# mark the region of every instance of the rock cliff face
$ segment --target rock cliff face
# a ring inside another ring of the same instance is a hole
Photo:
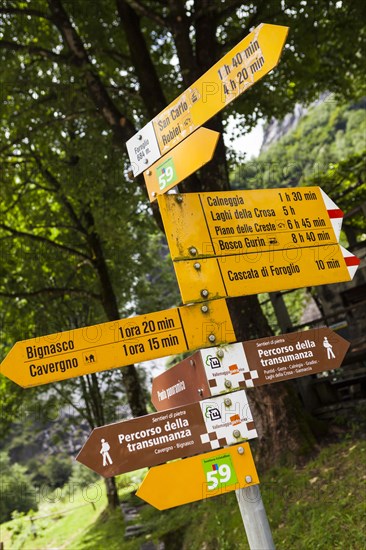
[[[278,120],[273,117],[271,120],[264,128],[263,140],[260,151],[261,153],[267,150],[270,146],[296,127],[299,121],[306,113],[308,109],[297,103],[292,113],[288,113],[282,120]]]
[[[266,151],[270,146],[292,130],[295,129],[301,118],[306,115],[310,108],[326,101],[331,100],[332,96],[331,94],[324,93],[313,103],[306,107],[300,104],[296,104],[294,110],[286,115],[281,121],[274,118],[266,125],[264,127],[263,141],[261,147],[260,152]]]

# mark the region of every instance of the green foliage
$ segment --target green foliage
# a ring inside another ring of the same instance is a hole
[[[293,291],[282,294],[286,308],[290,315],[292,325],[296,326],[300,321],[307,303],[309,302],[310,296],[307,289],[296,289]],[[259,299],[263,310],[270,326],[274,334],[279,334],[283,332],[280,327],[273,307],[268,294],[260,294]]]
[[[64,486],[70,477],[72,472],[72,464],[71,459],[67,456],[49,455],[38,470],[37,480],[47,484],[52,489]]]
[[[309,294],[308,294],[306,289],[298,289],[293,292],[284,294],[284,299],[287,310],[291,312],[291,319],[293,326],[297,325],[300,321],[306,305],[310,298]]]
[[[275,493],[281,488],[283,496],[269,514],[277,533],[276,539],[281,549],[294,547],[304,550],[308,548],[350,548],[355,550],[363,546],[362,533],[365,515],[364,508],[362,472],[366,464],[365,443],[361,440],[357,442],[345,442],[323,449],[321,453],[302,470],[297,470],[294,476],[289,470],[279,469],[273,471]]]
[[[137,301],[137,306],[138,310],[141,314],[149,311],[157,311],[170,308],[173,305],[179,305],[181,300],[172,261],[170,257],[169,250],[164,235],[154,233],[150,235],[145,254],[149,261],[149,270],[145,278],[141,278],[139,285]]]
[[[68,491],[69,483],[65,489],[57,489],[53,494],[41,490],[39,510],[36,514],[32,512],[24,517],[19,517],[15,520],[1,526],[2,536],[5,548],[24,549],[34,550],[36,548],[55,548],[66,543],[68,547],[74,548],[76,543],[83,535],[98,519],[102,514],[106,518],[110,517],[108,513],[102,511],[106,508],[106,497],[102,486],[95,486],[89,489],[77,489]],[[118,511],[120,520],[121,516],[119,509]]]
[[[323,101],[310,109],[293,130],[274,143],[256,159],[240,166],[232,174],[232,185],[242,188],[254,189],[264,187],[289,187],[299,185],[317,185],[321,175],[333,169],[335,165],[353,155],[361,155],[365,147],[365,141],[364,130],[366,121],[365,98],[350,104],[338,104],[331,95]]]
[[[14,511],[23,512],[27,512],[31,509],[36,510],[37,506],[36,490],[32,483],[31,478],[26,473],[26,468],[17,463],[12,463],[11,458],[3,451],[0,455],[0,471],[1,487],[0,510],[0,522],[4,522],[10,519]]]
[[[14,419],[18,414],[24,402],[25,394],[22,388],[16,386],[5,377],[0,377],[0,430],[4,438],[9,432]]]
[[[72,465],[72,472],[69,478],[68,483],[72,486],[83,487],[87,487],[91,484],[95,483],[96,481],[100,481],[100,477],[94,472],[90,469],[82,465],[78,462],[74,462]]]
[[[365,160],[366,148],[361,153],[352,155],[345,160],[332,164],[328,170],[314,179],[314,183],[322,188],[325,192],[329,194],[336,203],[346,214],[342,228],[345,233],[351,246],[366,239],[366,220],[365,215],[366,193],[366,167]]]

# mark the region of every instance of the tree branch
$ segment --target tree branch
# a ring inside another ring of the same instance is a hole
[[[270,13],[264,13],[264,8],[263,4],[256,5],[256,11],[252,12],[249,17],[245,21],[242,28],[234,37],[229,40],[225,42],[225,50],[227,51],[236,45],[240,41],[248,34],[249,34],[252,27],[255,27],[261,23],[263,19],[267,22],[273,21],[279,16],[283,16],[283,11],[280,9],[277,11],[275,11],[274,6]],[[220,20],[224,20],[228,15],[229,8],[226,6],[219,14]],[[241,5],[242,1],[237,3]]]
[[[139,17],[126,0],[116,0],[118,12],[127,40],[132,62],[135,68],[140,85],[140,93],[149,115],[152,118],[160,111],[165,108],[167,102],[163,93],[159,79],[143,34],[141,29]]]
[[[20,8],[11,7],[7,8],[0,8],[0,14],[13,15],[13,14],[18,15],[23,15],[42,18],[52,22],[52,18],[46,13],[39,10],[27,8]]]
[[[93,265],[98,274],[101,292],[101,300],[108,319],[111,320],[115,320],[119,319],[119,312],[117,300],[113,287],[109,272],[108,266],[104,256],[104,252],[100,238],[95,228],[94,216],[89,208],[84,214],[85,219],[87,226],[87,238],[89,246],[93,253]]]
[[[55,192],[59,192],[61,200],[68,212],[71,218],[75,224],[75,228],[84,235],[87,235],[87,231],[82,224],[73,207],[68,198],[61,191],[61,185],[54,175],[46,168],[45,169],[40,158],[35,152],[36,151],[32,150],[34,158],[41,172],[53,187]]]
[[[227,2],[223,3],[221,9],[217,9],[217,14],[221,20],[227,19],[226,18],[230,15],[232,15],[233,10],[243,6],[243,4],[242,0],[233,0],[233,1],[229,3]],[[258,5],[257,3],[257,10],[255,13],[255,17],[257,17]],[[248,25],[245,26],[248,27]]]
[[[211,2],[210,4],[204,3],[200,0],[195,0],[194,5],[195,9],[191,16],[191,22],[195,24],[197,20],[203,17],[207,16],[218,15],[219,10],[216,2]],[[241,0],[239,4],[242,4]],[[232,8],[231,9],[232,12]]]
[[[0,296],[8,298],[29,298],[38,296],[43,295],[49,295],[55,298],[62,297],[68,294],[71,294],[81,296],[85,296],[96,300],[100,300],[100,295],[78,288],[61,288],[45,287],[37,290],[26,292],[17,292],[13,293],[0,291]]]
[[[167,26],[167,22],[165,18],[160,16],[158,13],[150,9],[143,5],[143,3],[137,0],[126,0],[130,7],[138,14],[142,16],[146,17],[160,26],[165,27]]]
[[[130,63],[130,57],[119,52],[113,49],[104,49],[100,51],[102,53],[113,59],[118,62],[122,62],[126,63],[126,62]]]
[[[34,131],[38,131],[45,127],[48,127],[61,121],[73,120],[74,118],[78,118],[81,113],[88,112],[83,110],[79,111],[66,116],[61,116],[57,117],[53,116],[48,119],[34,128]],[[10,141],[8,141],[4,147],[0,148],[0,154],[4,153],[6,150],[10,149],[14,146],[18,145],[24,139],[29,137],[28,131],[24,131],[22,134],[18,134],[15,138]],[[21,112],[16,114],[16,116],[24,114]]]
[[[168,0],[169,6],[169,21],[172,32],[175,45],[177,52],[182,77],[184,85],[187,87],[200,76],[196,58],[190,37],[190,29],[191,19],[187,17],[185,6],[174,0]]]
[[[40,157],[33,151],[35,160],[38,165],[40,170],[54,188],[56,192],[59,192],[60,199],[68,211],[71,218],[74,222],[76,227],[85,237],[92,255],[91,263],[96,270],[98,274],[101,290],[101,299],[105,312],[110,320],[119,319],[119,314],[118,305],[111,281],[107,264],[105,260],[103,249],[99,236],[95,228],[94,218],[91,209],[87,206],[83,215],[85,222],[85,228],[68,198],[62,191],[62,186],[54,175],[46,168],[44,168]]]
[[[88,401],[86,398],[85,394],[82,381],[83,381],[83,377],[79,377],[79,381],[82,388],[83,397],[85,406],[83,407],[78,407],[74,402],[69,396],[68,394],[63,392],[59,387],[59,385],[53,385],[53,388],[64,401],[71,405],[74,410],[79,413],[82,418],[87,421],[91,429],[95,428],[92,415]],[[85,381],[84,386],[85,388]]]
[[[121,145],[135,134],[135,128],[132,122],[118,110],[108,93],[99,76],[95,73],[87,52],[81,39],[75,28],[72,24],[60,0],[47,0],[52,14],[52,18],[60,32],[66,45],[74,57],[76,64],[82,69],[89,93],[95,105],[106,122],[112,129],[118,139],[122,141]]]
[[[80,251],[74,249],[65,245],[60,244],[45,237],[22,231],[13,228],[3,223],[0,223],[0,228],[10,233],[15,236],[27,238],[33,241],[36,241],[44,243],[59,250],[78,256],[91,262],[94,261],[90,257]]]
[[[44,58],[47,58],[59,62],[70,62],[72,58],[68,55],[63,55],[57,54],[48,49],[37,46],[32,45],[20,44],[12,41],[4,40],[0,40],[0,48],[10,50],[15,52],[18,51],[25,51],[31,54],[37,54]]]
[[[26,194],[27,192],[27,187],[30,182],[31,181],[27,179],[21,184],[16,197],[8,207],[4,209],[1,213],[2,216],[6,215],[9,212],[19,203]]]
[[[102,426],[105,424],[105,419],[103,403],[102,397],[100,391],[99,383],[97,373],[90,373],[90,377],[92,385],[92,390],[93,398],[95,405],[96,416],[97,416],[99,425]]]

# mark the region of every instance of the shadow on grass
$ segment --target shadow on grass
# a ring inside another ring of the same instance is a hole
[[[119,550],[123,547],[123,550],[139,550],[143,542],[151,537],[145,533],[127,540],[125,540],[125,533],[126,525],[120,508],[113,510],[105,508],[94,523],[84,534],[82,538],[78,538],[77,545],[73,545],[73,550],[99,550],[102,548],[109,550]],[[132,525],[130,522],[128,525]]]
[[[100,550],[100,548],[108,548],[108,550],[120,549],[124,540],[125,525],[120,508],[111,511],[106,507],[101,513],[93,525],[90,526],[81,539],[78,540],[78,544],[75,548],[86,550]]]

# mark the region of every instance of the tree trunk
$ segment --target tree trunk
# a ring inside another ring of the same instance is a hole
[[[116,297],[111,280],[102,245],[99,236],[95,230],[94,218],[90,210],[85,213],[86,222],[89,230],[88,237],[90,247],[93,253],[94,260],[94,264],[99,280],[104,311],[109,321],[118,320],[120,316]],[[130,365],[122,370],[122,378],[126,393],[126,396],[133,416],[141,416],[147,414],[146,402],[144,392],[139,379],[138,374],[134,365]]]
[[[112,478],[107,478],[105,479],[106,491],[107,499],[109,508],[114,509],[118,507],[120,503],[119,500],[115,477],[110,477]]]
[[[281,382],[263,386],[247,391],[249,403],[258,434],[258,440],[252,444],[257,458],[264,468],[281,461],[293,462],[296,457],[306,454],[314,447],[315,441],[305,416],[305,412],[302,406],[294,385],[290,382]],[[262,310],[257,296],[245,296],[238,298],[231,298],[227,300],[235,332],[238,336],[239,341],[261,338],[272,335],[272,331]]]
[[[315,439],[311,431],[302,406],[293,384],[289,382],[282,382],[259,387],[247,392],[248,398],[258,434],[258,438],[252,446],[256,457],[262,467],[269,467],[276,463],[295,463],[300,458],[307,455],[315,447]]]
[[[107,317],[111,321],[119,319],[119,314],[117,300],[109,274],[108,266],[105,260],[103,248],[98,235],[95,230],[94,221],[91,211],[88,211],[85,216],[90,230],[88,234],[89,243],[95,257],[94,264],[99,279],[101,290],[103,307]],[[122,378],[128,402],[134,417],[147,414],[145,395],[139,379],[137,371],[134,365],[131,365],[122,369]],[[105,424],[102,398],[99,389],[97,375],[91,375],[92,383],[92,389],[91,393],[96,417],[96,425],[101,426]],[[119,505],[119,500],[115,477],[105,479],[108,506],[113,509]]]

